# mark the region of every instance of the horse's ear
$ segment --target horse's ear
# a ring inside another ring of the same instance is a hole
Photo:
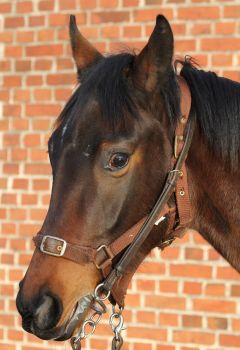
[[[164,16],[158,15],[156,19],[156,24],[147,44],[136,58],[134,64],[133,81],[140,87],[146,89],[144,90],[152,91],[154,90],[158,82],[164,81],[164,79],[167,75],[170,69],[172,64],[173,50],[173,34],[170,26],[168,22]]]
[[[69,29],[71,45],[73,57],[76,63],[77,68],[80,75],[82,71],[87,68],[96,61],[96,60],[101,58],[102,56],[89,42],[86,38],[83,37],[81,33],[80,33],[76,23],[76,19],[74,15],[71,15],[70,18]]]

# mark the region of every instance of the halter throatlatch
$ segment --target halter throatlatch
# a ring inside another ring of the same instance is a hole
[[[127,286],[131,278],[127,274],[127,269],[138,252],[140,248],[149,235],[154,225],[158,225],[162,221],[168,218],[168,227],[165,240],[158,244],[160,249],[163,249],[171,244],[177,237],[181,237],[184,230],[191,221],[192,217],[189,194],[186,167],[185,162],[190,147],[194,129],[195,114],[189,119],[191,104],[191,97],[189,89],[183,77],[177,76],[181,93],[181,111],[182,115],[176,128],[172,161],[172,170],[169,171],[164,187],[158,199],[149,215],[138,222],[114,241],[108,245],[102,245],[96,249],[69,243],[61,238],[48,235],[39,234],[33,238],[35,245],[39,248],[41,252],[58,257],[63,257],[78,263],[82,263],[93,262],[101,272],[103,277],[103,282],[96,289],[93,298],[93,306],[97,303],[101,305],[102,309],[94,309],[94,314],[87,320],[83,323],[79,335],[71,340],[72,350],[81,350],[80,341],[94,332],[96,327],[100,320],[103,313],[106,312],[103,301],[111,295],[111,301],[115,302],[122,309]],[[121,335],[122,325],[122,314],[114,312],[110,318],[114,334],[112,345],[112,350],[119,350],[122,345],[122,339]],[[170,196],[175,192],[176,203],[176,207],[170,207],[168,203]],[[112,266],[112,262],[115,257],[125,249],[127,248],[115,266]],[[121,278],[125,278],[127,282],[122,286],[118,283]],[[91,327],[91,331],[87,334],[85,330],[87,325]],[[120,321],[117,325],[113,326],[114,319]]]

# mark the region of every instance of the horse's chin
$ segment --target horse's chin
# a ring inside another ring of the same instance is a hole
[[[62,326],[58,326],[52,329],[48,330],[43,330],[38,328],[34,326],[34,324],[29,327],[24,327],[24,321],[23,324],[23,328],[27,331],[44,340],[64,341],[70,338],[79,331],[91,307],[91,305],[94,299],[93,295],[86,295],[79,300],[76,304],[71,313],[69,318]]]

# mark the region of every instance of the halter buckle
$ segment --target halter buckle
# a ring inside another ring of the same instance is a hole
[[[58,257],[60,257],[64,255],[67,246],[67,242],[63,239],[56,237],[48,235],[45,235],[42,240],[40,247],[40,251],[46,254]]]
[[[99,263],[95,262],[95,265],[99,270],[102,269],[110,263],[114,257],[114,256],[110,250],[106,245],[102,245],[98,248],[97,249],[97,253],[103,251],[105,256],[101,260]]]

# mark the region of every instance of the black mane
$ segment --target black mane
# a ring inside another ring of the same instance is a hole
[[[202,70],[198,70],[190,61],[186,60],[183,64],[181,74],[186,80],[191,91],[193,106],[197,114],[197,119],[203,136],[215,154],[220,156],[225,161],[227,166],[230,166],[233,170],[238,168],[240,160],[240,84],[225,78],[218,77],[214,72],[206,72]]]
[[[185,62],[181,62],[183,66],[180,74],[185,78],[191,91],[193,108],[196,112],[199,125],[204,138],[213,152],[224,160],[233,168],[238,167],[240,160],[240,84],[225,78],[221,78],[212,72],[207,72],[197,69],[191,62],[191,60],[185,60]],[[70,98],[58,119],[56,125],[64,125],[70,118],[72,123],[79,116],[79,110],[90,98],[94,98],[98,101],[102,117],[113,130],[120,123],[128,120],[129,116],[133,118],[138,118],[138,107],[128,77],[128,71],[132,66],[136,55],[128,53],[123,53],[104,58],[98,61],[81,75],[81,82],[80,86]],[[180,115],[179,91],[174,70],[172,70],[169,75],[164,84],[160,86],[159,94],[161,95],[165,103],[165,107],[173,126],[175,126]],[[147,97],[143,104],[148,105]]]
[[[113,130],[121,123],[128,119],[129,117],[138,118],[139,112],[138,104],[133,92],[134,88],[129,82],[132,80],[128,77],[128,73],[131,69],[134,61],[135,55],[130,53],[121,53],[123,54],[112,55],[101,59],[80,75],[80,85],[71,97],[56,122],[56,127],[64,124],[67,120],[76,118],[79,114],[78,112],[83,105],[86,104],[89,98],[94,98],[99,104],[101,116]],[[167,113],[174,125],[179,117],[180,113],[179,92],[178,86],[176,80],[174,71],[172,70],[165,82],[160,88],[159,93],[164,100]],[[149,101],[145,92],[140,95],[144,100],[140,102],[147,110],[149,107]]]

